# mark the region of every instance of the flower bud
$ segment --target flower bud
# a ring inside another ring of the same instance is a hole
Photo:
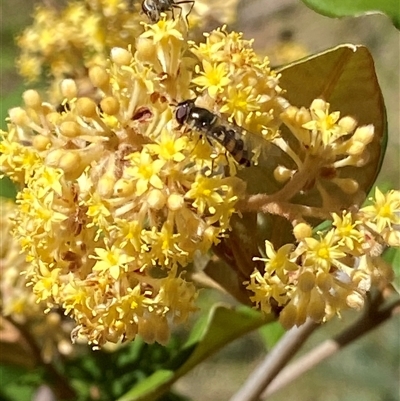
[[[73,138],[79,136],[81,133],[81,128],[79,124],[75,121],[66,121],[62,123],[61,122],[60,128],[61,134],[69,138]]]
[[[135,189],[134,181],[123,179],[118,179],[114,186],[114,193],[115,195],[120,197],[132,195]]]
[[[110,96],[101,100],[100,105],[102,111],[106,114],[111,115],[115,115],[118,113],[120,105],[116,98]]]
[[[346,132],[349,133],[353,132],[357,125],[357,122],[354,118],[349,116],[345,116],[338,121],[338,125]]]
[[[312,291],[310,301],[308,307],[308,313],[310,317],[310,318],[316,322],[321,322],[323,319],[325,315],[325,303],[321,295],[315,290],[316,291]]]
[[[40,96],[38,92],[35,90],[30,89],[30,90],[25,91],[23,94],[23,99],[26,106],[31,108],[35,110],[37,110],[41,108],[42,101]]]
[[[306,223],[298,223],[293,229],[293,233],[296,239],[299,241],[305,238],[313,236],[312,235],[312,229],[310,225]]]
[[[173,211],[174,211],[178,210],[182,208],[184,204],[184,199],[182,195],[178,194],[171,194],[168,198],[167,205],[168,203],[168,208]]]
[[[51,141],[49,137],[42,135],[36,135],[33,139],[32,143],[33,143],[34,148],[39,151],[41,151],[46,150],[49,145],[51,144]]]
[[[326,110],[329,106],[329,105],[325,100],[321,99],[316,99],[311,103],[310,110],[314,111],[315,110],[319,110],[326,111]]]
[[[383,236],[388,245],[392,247],[400,247],[400,231],[397,231],[391,230],[386,233]]]
[[[76,83],[73,79],[65,79],[61,82],[60,87],[61,93],[63,97],[69,100],[70,100],[77,97],[78,93],[78,91]]]
[[[315,278],[314,274],[310,271],[305,271],[299,276],[298,281],[298,287],[300,291],[305,292],[309,292],[314,288],[315,284]]]
[[[89,69],[89,77],[94,87],[97,87],[104,90],[109,84],[109,76],[105,69],[103,67],[99,66],[95,66]]]
[[[273,172],[275,180],[279,182],[279,183],[283,183],[289,180],[294,175],[295,171],[289,169],[284,166],[277,166]]]
[[[297,309],[296,308],[293,304],[290,303],[284,307],[279,316],[279,320],[283,327],[288,330],[289,329],[295,325],[297,313]]]
[[[166,201],[166,197],[162,191],[158,189],[154,189],[150,191],[149,192],[147,199],[147,203],[148,203],[150,208],[158,210],[162,209],[164,206]]]
[[[54,111],[49,113],[46,116],[47,121],[52,125],[55,126],[60,125],[61,119],[62,121],[62,117],[59,112]]]
[[[47,154],[45,161],[46,165],[50,166],[51,167],[59,167],[59,162],[62,156],[64,155],[65,151],[62,149],[58,149],[60,148],[52,150]]]
[[[354,140],[361,142],[365,145],[369,144],[372,140],[374,136],[374,127],[371,123],[370,125],[368,125],[357,128],[352,138]]]
[[[362,142],[354,140],[351,140],[349,144],[351,145],[347,147],[346,152],[347,154],[352,155],[357,155],[362,154],[365,148],[365,146]]]
[[[302,126],[310,121],[311,121],[311,116],[308,110],[304,108],[300,108],[296,114],[296,120],[295,118],[296,123],[300,126]]]
[[[346,302],[349,307],[353,309],[360,310],[364,305],[364,301],[365,301],[361,294],[357,292],[353,292],[346,298]]]
[[[77,100],[76,105],[77,110],[80,115],[84,117],[94,117],[97,115],[96,111],[97,107],[94,101],[91,99],[87,97],[82,97]]]
[[[129,65],[132,61],[132,53],[129,51],[125,49],[117,47],[113,47],[111,51],[111,60],[118,65]]]
[[[30,120],[26,112],[23,108],[19,107],[16,107],[9,110],[9,116],[11,121],[16,124],[20,126],[28,125],[30,121]]]
[[[320,272],[317,274],[316,281],[316,286],[322,291],[326,293],[330,291],[333,285],[333,280],[332,276],[328,273],[324,272]]]
[[[58,166],[60,168],[65,172],[72,172],[79,168],[81,161],[80,155],[76,152],[68,151],[66,151],[61,157],[59,161]]]

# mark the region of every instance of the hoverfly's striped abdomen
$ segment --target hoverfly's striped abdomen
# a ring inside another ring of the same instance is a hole
[[[206,109],[195,106],[194,100],[189,100],[181,102],[176,106],[175,117],[180,126],[186,124],[191,128],[200,132],[207,136],[207,138],[214,140],[221,144],[232,156],[238,163],[246,166],[250,166],[250,162],[247,151],[244,148],[244,142],[241,138],[243,133],[241,128],[232,124],[222,122],[222,120],[216,115]]]
[[[238,133],[234,129],[230,129],[222,125],[217,125],[212,127],[209,133],[209,135],[223,146],[233,157],[238,163],[246,166],[250,166],[250,162],[247,157],[248,156],[247,152],[244,148],[244,141],[238,137]]]

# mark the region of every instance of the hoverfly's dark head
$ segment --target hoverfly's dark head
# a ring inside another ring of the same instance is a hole
[[[176,107],[175,113],[175,117],[179,125],[181,125],[185,124],[188,120],[190,116],[191,112],[194,107],[194,100],[185,100],[187,101],[180,102]]]
[[[159,21],[160,17],[160,14],[155,0],[143,0],[142,5],[142,10],[145,15],[149,18],[151,22],[155,23]]]

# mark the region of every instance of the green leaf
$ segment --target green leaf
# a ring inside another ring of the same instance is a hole
[[[272,315],[264,318],[260,313],[249,308],[241,307],[234,309],[228,309],[220,305],[213,308],[210,313],[208,321],[199,323],[201,325],[194,329],[194,333],[182,350],[164,369],[160,369],[152,375],[133,388],[123,396],[118,399],[118,401],[150,401],[155,400],[169,390],[173,383],[208,357],[232,341],[253,330],[258,328],[274,319]]]
[[[0,104],[0,129],[6,129],[6,122],[5,120],[8,115],[8,110],[12,107],[21,104],[22,100],[21,96],[23,91],[23,86],[19,84],[9,93],[3,93],[2,98]],[[14,184],[6,177],[0,180],[0,196],[7,198],[15,199],[17,191]],[[2,72],[5,77],[4,65],[2,65]]]
[[[367,47],[345,44],[282,67],[276,71],[282,74],[280,85],[287,90],[286,96],[290,103],[298,107],[309,106],[314,99],[322,98],[331,104],[331,111],[339,110],[342,116],[352,116],[357,120],[359,126],[373,124],[375,129],[374,139],[367,147],[370,158],[366,165],[362,167],[349,167],[338,170],[338,178],[353,178],[359,185],[359,190],[354,194],[345,196],[328,182],[325,189],[330,196],[330,202],[337,208],[347,208],[355,204],[360,205],[363,201],[375,181],[381,166],[387,143],[387,130],[386,113],[382,94],[378,82],[372,57]],[[318,191],[316,187],[305,195],[295,198],[298,203],[318,206]]]
[[[400,5],[398,0],[302,0],[309,8],[323,15],[331,17],[359,16],[364,14],[379,13],[385,14],[391,18],[393,23],[397,29],[400,29]]]
[[[386,262],[390,263],[393,267],[396,273],[396,274],[400,276],[400,248],[389,248],[384,252],[383,256]]]
[[[0,197],[15,199],[17,191],[15,186],[12,182],[8,177],[4,177],[6,178],[0,179]]]
[[[5,130],[7,126],[5,119],[8,117],[8,110],[21,104],[22,102],[22,95],[24,88],[20,83],[14,87],[12,91],[8,93],[6,92],[2,94],[0,105],[0,128]]]
[[[383,256],[384,260],[391,265],[393,269],[395,274],[395,278],[393,284],[397,291],[398,292],[400,293],[400,248],[389,248],[384,252]]]
[[[0,364],[0,399],[10,401],[30,401],[38,385],[40,377],[39,376],[33,377],[31,371],[20,367]]]
[[[285,332],[285,331],[282,325],[278,322],[274,322],[274,323],[267,325],[262,326],[258,331],[260,335],[263,340],[267,350],[269,350],[273,348],[278,342],[282,336]]]

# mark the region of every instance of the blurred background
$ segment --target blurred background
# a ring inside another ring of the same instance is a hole
[[[400,143],[400,90],[399,86],[400,68],[399,52],[400,34],[383,14],[337,20],[321,16],[306,8],[299,0],[239,0],[237,23],[229,27],[244,32],[246,39],[255,38],[255,49],[264,55],[271,55],[272,64],[279,65],[282,55],[290,51],[294,54],[312,54],[343,43],[363,44],[368,47],[374,57],[377,74],[386,104],[389,129],[389,141],[387,154],[378,179],[379,184],[388,187],[400,188],[400,159],[399,155]],[[270,398],[271,401],[295,400],[302,401],[400,401],[400,321],[398,317],[381,326]],[[225,401],[240,387],[249,374],[261,360],[265,352],[265,343],[259,333],[253,333],[228,346],[222,351],[192,371],[189,375],[178,382],[176,389],[196,401]],[[4,121],[8,109],[21,103],[21,94],[25,88],[14,67],[14,61],[17,51],[14,42],[14,36],[30,23],[30,16],[35,3],[30,0],[4,0],[0,4],[1,52],[1,78],[0,82],[1,100],[0,120],[2,129],[6,125]],[[353,314],[345,314],[342,320],[335,319],[313,335],[303,352],[339,332],[355,318]],[[220,299],[214,293],[203,291],[201,301],[205,307]],[[234,301],[225,299],[230,303]]]

